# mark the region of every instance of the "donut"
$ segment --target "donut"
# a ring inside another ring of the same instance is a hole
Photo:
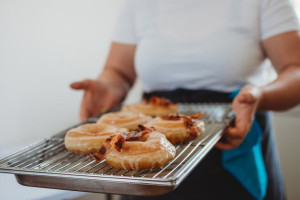
[[[193,120],[202,116],[200,115],[202,114],[197,114],[192,116],[188,116],[181,114],[168,114],[166,115],[160,116],[153,119],[153,120],[146,124],[146,126],[153,127],[158,131],[164,134],[169,141],[173,144],[180,144],[194,139],[199,136],[205,131],[204,122],[199,120]]]
[[[116,126],[120,128],[126,128],[130,130],[130,131],[135,129],[138,125],[147,123],[151,118],[141,113],[135,112],[113,112],[102,115],[100,118],[97,122],[99,124],[107,124]]]
[[[151,116],[158,116],[167,114],[172,113],[177,113],[178,109],[178,104],[174,103],[169,100],[165,98],[153,97],[152,97],[148,100],[144,99],[143,102],[129,105],[126,105],[122,107],[122,111],[129,111],[136,112],[140,112],[146,115]]]
[[[125,129],[121,129],[114,126],[101,124],[92,123],[90,124],[85,124],[77,127],[70,130],[66,133],[64,142],[66,149],[75,153],[86,154],[88,154],[99,151],[105,139],[112,135],[116,135],[120,132],[125,132],[129,130]]]
[[[148,128],[144,126],[140,125],[139,128],[127,133],[119,134],[108,139],[103,145],[99,152],[95,153],[91,155],[96,161],[100,161],[105,157],[107,163],[111,166],[115,168],[123,169],[127,170],[131,170],[152,169],[157,167],[161,167],[171,161],[175,157],[176,151],[174,146],[166,139],[165,135],[157,131],[152,128]]]

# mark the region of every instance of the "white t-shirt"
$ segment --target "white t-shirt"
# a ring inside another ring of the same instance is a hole
[[[142,81],[145,92],[178,89],[176,88],[195,89],[208,89],[229,92],[237,89],[248,83],[255,85],[264,84],[262,73],[263,69],[262,64],[265,58],[260,41],[278,34],[299,29],[298,19],[289,0],[125,0],[118,19],[112,40],[120,43],[137,44],[135,59],[135,67],[137,74]]]

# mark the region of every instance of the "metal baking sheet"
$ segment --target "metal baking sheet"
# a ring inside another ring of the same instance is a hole
[[[144,196],[153,196],[165,194],[174,190],[202,160],[220,138],[224,129],[233,117],[233,113],[230,105],[226,104],[179,104],[179,112],[189,115],[199,112],[203,114],[202,120],[205,122],[206,130],[199,138],[186,144],[176,146],[176,157],[168,164],[162,167],[150,170],[122,170],[110,167],[104,160],[100,162],[96,162],[89,156],[80,155],[72,153],[66,150],[64,146],[64,136],[68,129],[48,138],[30,145],[19,151],[0,160],[0,172],[15,174],[18,182],[23,185],[29,186],[91,192]],[[97,120],[95,117],[88,122],[93,122]]]

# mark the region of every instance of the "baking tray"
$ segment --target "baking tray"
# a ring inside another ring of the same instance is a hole
[[[123,170],[110,167],[104,160],[100,162],[96,162],[89,156],[80,155],[72,153],[66,150],[64,146],[64,137],[68,129],[57,134],[30,145],[19,151],[0,160],[0,172],[5,173],[15,174],[17,181],[22,185],[38,187],[104,193],[144,196],[153,196],[165,194],[174,190],[201,161],[221,137],[224,129],[230,122],[233,118],[232,107],[228,104],[221,104],[179,104],[179,112],[189,115],[199,112],[203,114],[202,120],[205,122],[206,130],[199,138],[183,145],[176,145],[176,157],[169,163],[161,168],[149,170]],[[87,122],[95,122],[98,118],[92,118]]]

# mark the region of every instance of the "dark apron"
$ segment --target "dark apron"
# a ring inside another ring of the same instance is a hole
[[[254,199],[252,195],[227,171],[223,168],[221,159],[222,151],[215,148],[213,148],[197,167],[193,171],[173,192],[165,195],[154,197],[144,197],[122,196],[122,200],[146,200],[151,199],[156,200],[199,199],[242,199],[240,200]],[[256,118],[261,127],[263,134],[261,144],[264,161],[268,177],[267,193],[265,199],[276,200],[280,200],[285,199],[284,187],[275,143],[274,136],[271,124],[270,114],[265,112],[256,112]],[[227,93],[205,90],[192,90],[178,89],[174,91],[145,93],[143,97],[148,98],[152,96],[165,97],[175,102],[182,103],[204,103],[211,102],[218,103],[225,102],[230,103],[232,100]]]

